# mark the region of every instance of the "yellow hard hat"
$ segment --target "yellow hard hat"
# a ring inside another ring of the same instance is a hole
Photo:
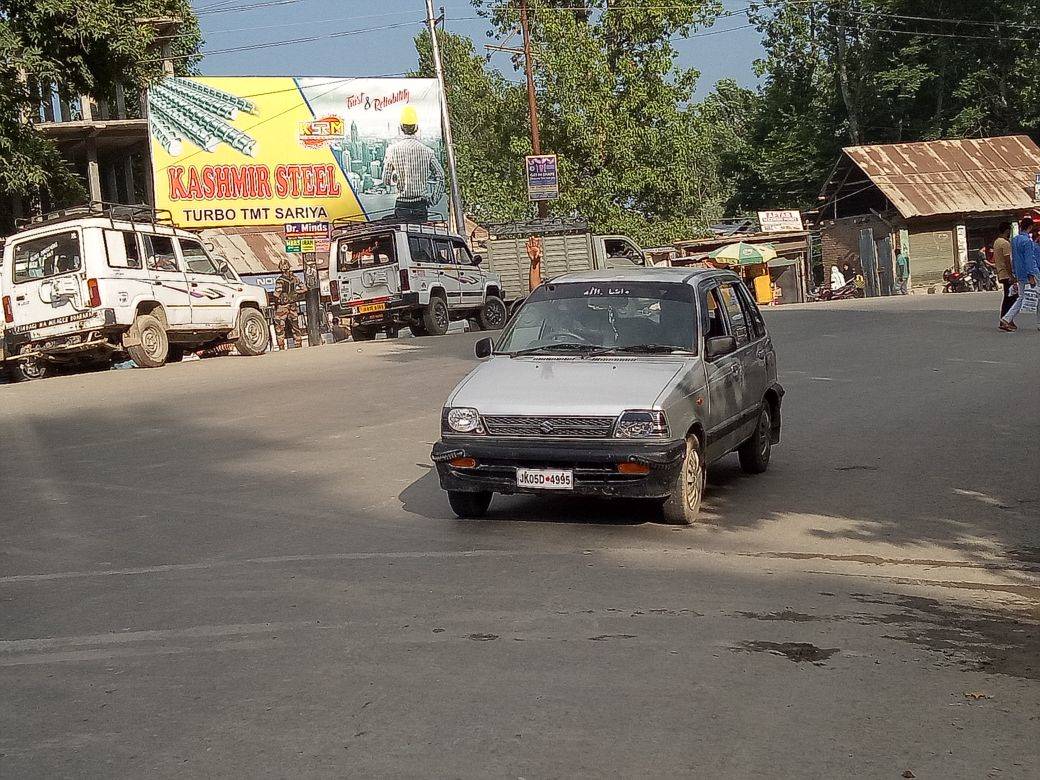
[[[403,126],[418,126],[418,118],[417,113],[414,107],[410,105],[406,105],[403,109],[401,115],[400,124]]]

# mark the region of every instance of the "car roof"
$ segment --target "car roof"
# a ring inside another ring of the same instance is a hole
[[[733,272],[725,269],[676,267],[652,267],[646,268],[634,267],[593,270],[567,273],[550,279],[554,283],[587,282],[599,282],[604,283],[630,281],[648,281],[693,284],[705,278],[725,278],[729,279],[740,278]]]
[[[198,234],[159,222],[137,221],[99,216],[84,216],[62,220],[30,225],[7,237],[7,241],[18,241],[65,232],[79,228],[99,227],[119,230],[152,233],[198,239]]]

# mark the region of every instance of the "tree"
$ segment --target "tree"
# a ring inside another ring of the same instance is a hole
[[[712,18],[719,6],[712,2],[652,6],[640,0],[596,0],[579,6],[569,2],[532,4],[530,16],[543,151],[559,155],[562,196],[549,207],[553,215],[585,217],[599,232],[623,232],[648,245],[702,233],[707,222],[720,217],[731,192],[722,171],[716,140],[720,131],[731,134],[733,124],[720,118],[723,96],[704,111],[691,101],[698,73],[676,67],[672,37],[686,35]],[[442,44],[463,197],[471,209],[505,219],[529,214],[523,188],[522,159],[530,150],[524,88],[489,71],[466,43],[445,35]],[[515,5],[480,4],[498,32],[506,34],[519,24]],[[419,43],[423,74],[432,74],[422,36]],[[519,73],[522,63],[518,58],[512,66]]]
[[[0,0],[0,193],[31,198],[41,195],[57,203],[84,196],[82,185],[52,144],[34,128],[41,93],[53,84],[65,99],[86,93],[99,98],[112,99],[117,83],[140,89],[162,74],[157,31],[146,19],[180,18],[179,36],[171,41],[171,52],[180,71],[191,69],[201,39],[196,19],[187,0],[95,0],[85,3],[74,0]]]
[[[1024,132],[1040,134],[1040,109],[1035,77],[1040,60],[1035,40],[1035,0],[829,0],[794,4],[785,0],[761,0],[753,4],[751,18],[763,33],[766,56],[758,65],[764,82],[749,139],[750,153],[740,174],[740,189],[735,203],[741,206],[813,206],[820,187],[843,146]]]

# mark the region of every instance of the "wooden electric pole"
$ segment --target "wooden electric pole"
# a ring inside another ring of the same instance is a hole
[[[526,81],[531,133],[532,151],[534,155],[542,155],[541,148],[533,70],[533,61],[527,12],[527,0],[519,0],[519,12],[522,31]],[[538,218],[548,218],[548,202],[540,199],[537,203]]]

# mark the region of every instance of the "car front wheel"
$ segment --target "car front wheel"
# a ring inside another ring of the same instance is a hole
[[[686,443],[686,452],[681,468],[673,486],[672,492],[661,508],[666,523],[677,525],[691,525],[698,520],[701,501],[706,479],[706,468],[699,438],[694,434],[689,434]]]
[[[448,490],[447,494],[449,503],[454,513],[461,519],[469,519],[485,517],[493,496],[492,492],[469,492]]]
[[[495,296],[489,296],[486,301],[479,314],[479,322],[483,330],[498,330],[504,327],[507,318],[505,305],[501,299]]]
[[[270,345],[270,330],[267,320],[260,311],[250,308],[244,308],[239,312],[238,330],[239,336],[235,343],[235,347],[241,356],[257,356],[265,353]]]
[[[148,314],[143,314],[136,317],[135,326],[139,340],[138,344],[128,347],[127,351],[132,361],[140,368],[154,368],[162,366],[167,360],[169,349],[168,337],[161,322],[155,316]]]

